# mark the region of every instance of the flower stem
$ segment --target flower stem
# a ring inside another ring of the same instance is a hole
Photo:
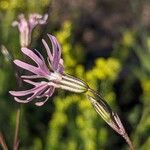
[[[127,133],[121,136],[125,139],[126,142],[129,146],[131,150],[135,150],[135,149],[132,142],[131,141]]]
[[[0,133],[0,143],[3,149],[4,150],[8,150],[8,148],[5,141],[3,136],[1,132]]]
[[[18,150],[19,144],[19,137],[18,139],[19,130],[20,116],[20,112],[21,112],[20,108],[18,108],[16,116],[16,124],[15,133],[13,146],[13,150]]]

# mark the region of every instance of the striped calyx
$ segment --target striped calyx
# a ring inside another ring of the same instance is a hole
[[[61,79],[60,80],[56,80],[52,82],[57,86],[55,87],[60,88],[64,90],[70,91],[76,93],[83,93],[87,91],[89,87],[88,86],[85,82],[79,79],[69,75],[64,74],[66,75],[61,75]]]

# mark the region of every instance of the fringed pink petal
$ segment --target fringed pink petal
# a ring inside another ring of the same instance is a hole
[[[60,62],[59,62],[57,71],[62,74],[64,73],[64,70],[63,59],[60,59]]]
[[[35,105],[40,107],[41,106],[43,105],[48,101],[49,97],[47,97],[44,101],[38,102],[35,103]]]
[[[19,91],[9,91],[10,94],[14,96],[25,96],[30,94],[33,93],[33,89],[29,89],[31,90]]]
[[[49,72],[49,71],[45,63],[45,61],[43,57],[39,52],[35,50],[39,55],[38,57],[33,51],[32,51],[27,48],[24,47],[21,49],[23,53],[33,60],[44,72],[48,74]]]
[[[34,49],[34,51],[38,54],[40,58],[44,63],[45,65],[45,59],[44,58],[38,50]]]
[[[38,102],[35,103],[36,106],[42,106],[43,105],[48,101],[49,97],[51,97],[53,95],[55,88],[51,86],[43,95],[38,96],[38,98],[40,98],[46,96],[47,97],[44,101]]]
[[[17,98],[18,97],[13,98],[16,99],[14,100],[20,103],[26,103],[30,102],[35,98],[38,93],[34,93],[34,94],[25,100]]]
[[[31,31],[39,24],[42,24],[40,25],[45,24],[46,24],[46,22],[48,18],[48,14],[46,14],[43,16],[39,14],[35,13],[29,15],[29,20],[28,21],[29,27]]]
[[[32,85],[36,86],[40,84],[40,82],[35,82],[30,80],[24,79],[23,81]]]
[[[55,87],[51,86],[49,89],[49,92],[48,90],[47,94],[50,98],[53,94],[55,90]]]
[[[14,63],[18,66],[33,73],[39,75],[43,76],[42,75],[44,76],[47,75],[43,70],[32,65],[26,63],[19,60],[15,60]]]
[[[14,97],[14,99],[16,102],[23,103],[27,103],[31,101],[32,101],[32,99],[30,100],[22,100],[16,97]]]
[[[43,71],[49,75],[50,73],[50,72],[45,62],[45,60],[41,54],[42,53],[38,52],[35,48],[35,52],[39,55],[40,58],[43,62],[41,66],[39,66]]]
[[[42,39],[42,42],[47,52],[47,54],[51,62],[53,61],[53,57],[50,49],[48,45],[44,39]]]
[[[35,75],[31,75],[27,76],[28,75],[22,75],[21,78],[29,79],[33,79],[44,78],[44,76]]]
[[[49,39],[51,40],[53,53],[53,58],[52,65],[55,71],[56,70],[57,70],[59,62],[61,55],[61,51],[60,46],[57,41],[57,39],[53,36],[49,34],[48,35]]]
[[[64,65],[63,67],[60,63],[57,70],[57,71],[62,74],[64,74]]]
[[[26,55],[32,59],[38,66],[42,66],[43,65],[43,61],[32,51],[27,48],[23,47],[22,49],[21,47],[21,51]]]
[[[40,86],[36,87],[38,89],[34,90],[36,89],[34,88],[30,90],[27,90],[27,92],[25,95],[25,91],[17,91],[19,92],[23,92],[21,94],[14,92],[16,91],[12,91],[9,93],[17,97],[14,98],[15,100],[16,101],[22,103],[27,103],[31,101],[35,98],[42,93],[43,93],[43,91],[47,88],[47,84],[43,85],[39,87]],[[18,97],[23,96],[30,95],[28,94],[33,94],[25,100],[17,98]],[[18,95],[15,95],[16,94]]]
[[[56,89],[52,86],[50,87],[49,87],[47,91],[46,90],[44,94],[43,92],[43,94],[38,96],[37,98],[41,98],[46,96],[47,98],[47,96],[50,97],[52,96],[55,90]]]
[[[14,96],[20,97],[21,96],[25,96],[33,93],[37,91],[40,91],[38,90],[46,86],[44,85],[46,84],[40,84],[40,85],[28,90],[20,91],[9,91],[10,94]]]

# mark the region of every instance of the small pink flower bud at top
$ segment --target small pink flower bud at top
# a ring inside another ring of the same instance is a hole
[[[35,13],[31,14],[30,14],[27,20],[24,15],[25,14],[20,14],[18,17],[18,21],[14,21],[12,24],[13,27],[17,26],[20,33],[20,43],[21,47],[28,47],[31,42],[31,38],[33,29],[39,24],[42,25],[42,24],[46,24],[46,22],[48,18],[48,14],[46,14],[43,16],[39,14]]]

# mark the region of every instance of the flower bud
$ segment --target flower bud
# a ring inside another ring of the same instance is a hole
[[[114,113],[109,106],[105,100],[104,102],[104,99],[100,96],[102,95],[97,94],[95,91],[90,89],[91,92],[93,93],[94,97],[93,97],[89,95],[87,95],[88,98],[92,104],[96,111],[106,122],[110,127],[123,137],[129,146],[131,150],[134,150],[133,144],[132,143],[126,132],[122,123],[118,115],[116,114],[118,113]]]
[[[111,119],[110,115],[111,117],[110,112],[110,108],[106,105],[104,101],[97,101],[94,97],[87,95],[89,96],[87,96],[90,101],[98,114],[108,123],[109,123]]]
[[[48,20],[48,15],[46,14],[43,16],[39,14],[35,13],[31,14],[30,14],[27,20],[24,15],[25,14],[20,14],[18,17],[18,21],[13,21],[12,25],[13,27],[18,26],[18,27],[20,34],[20,43],[21,47],[27,47],[29,46],[31,42],[31,38],[33,30],[38,24],[43,25],[41,24],[46,24],[47,18]]]

